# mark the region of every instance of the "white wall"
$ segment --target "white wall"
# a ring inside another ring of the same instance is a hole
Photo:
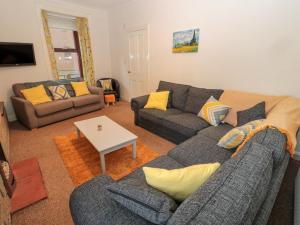
[[[122,89],[122,96],[128,100],[127,55],[127,36],[125,27],[133,27],[146,24],[150,25],[150,81],[149,86],[151,90],[155,90],[160,79],[164,80],[189,84],[200,87],[244,90],[270,94],[287,94],[300,97],[300,0],[253,0],[249,1],[231,0],[221,0],[217,1],[203,0],[136,0],[127,5],[109,10],[109,23],[111,50],[112,74],[121,81]],[[176,31],[200,27],[200,47],[198,53],[173,54],[171,50],[172,46],[172,33]]]
[[[97,78],[110,74],[110,52],[109,45],[108,22],[107,14],[104,10],[87,8],[74,4],[64,3],[59,1],[39,0],[0,0],[0,41],[7,42],[25,42],[34,43],[35,52],[37,65],[26,67],[12,67],[0,68],[0,100],[5,102],[10,121],[16,118],[10,101],[10,96],[13,95],[11,88],[12,84],[20,82],[25,82],[38,81],[52,79],[52,77],[47,50],[44,37],[40,14],[41,8],[51,11],[76,16],[88,17],[92,44],[96,77]]]

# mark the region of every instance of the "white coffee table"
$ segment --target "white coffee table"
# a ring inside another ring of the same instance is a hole
[[[136,157],[136,144],[137,136],[132,133],[118,124],[112,120],[105,116],[102,116],[94,118],[76,122],[74,124],[77,129],[78,140],[80,137],[80,133],[82,133],[96,149],[100,154],[100,160],[102,173],[104,174],[106,173],[105,160],[105,154],[118,150],[125,146],[132,145],[132,156],[134,160]],[[102,125],[102,129],[98,131],[98,125]]]

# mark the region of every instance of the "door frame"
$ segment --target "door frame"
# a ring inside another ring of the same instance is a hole
[[[147,61],[146,80],[146,86],[145,84],[146,89],[146,93],[148,93],[150,92],[149,85],[150,65],[150,25],[148,24],[143,24],[141,25],[135,26],[131,26],[127,27],[124,25],[125,30],[127,35],[127,70],[126,72],[128,80],[129,81],[128,71],[129,67],[129,33],[137,31],[145,30],[147,38],[146,37],[147,42],[146,47],[147,45]],[[130,89],[129,91],[129,100],[130,102],[132,98],[132,94]]]

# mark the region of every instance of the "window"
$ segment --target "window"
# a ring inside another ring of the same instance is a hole
[[[75,21],[70,18],[64,17],[53,16],[49,16],[49,24],[52,41],[53,46],[56,59],[57,68],[59,75],[59,79],[69,79],[81,77],[83,76],[81,58],[80,48],[78,34],[76,30]]]

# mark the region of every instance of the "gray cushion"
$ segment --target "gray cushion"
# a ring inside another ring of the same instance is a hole
[[[153,225],[151,223],[139,216],[133,213],[127,209],[111,199],[108,192],[105,187],[113,182],[111,178],[106,176],[99,176],[78,187],[73,191],[70,197],[70,207],[73,220],[76,225],[143,225]]]
[[[140,216],[149,221],[156,224],[165,224],[172,215],[177,207],[177,205],[175,201],[167,195],[148,185],[144,179],[126,179],[110,185],[106,187],[112,198],[123,206]]]
[[[216,99],[218,100],[223,92],[223,90],[217,89],[208,89],[202,88],[190,87],[188,93],[187,100],[185,106],[184,111],[196,114],[198,114],[201,109],[208,99],[212,96]]]
[[[189,139],[181,144],[177,146],[168,153],[168,155],[177,161],[181,164],[185,166],[189,166],[194,164],[209,163],[218,162],[222,163],[229,159],[233,152],[217,146],[217,141],[201,134],[197,134],[197,135]]]
[[[211,126],[202,130],[199,131],[198,134],[201,134],[210,138],[213,139],[218,142],[226,133],[232,129],[233,129],[233,126],[230,125],[225,123],[226,124],[221,124],[215,127],[216,126]]]
[[[175,115],[183,113],[179,110],[174,108],[169,108],[165,111],[156,109],[141,109],[139,112],[139,116],[144,119],[157,124],[157,123],[161,124],[162,122],[162,118],[164,118],[171,115]]]
[[[73,103],[72,103],[71,99],[65,99],[63,100],[58,100],[45,103],[36,105],[34,105],[34,108],[37,115],[41,117],[44,116],[54,113],[62,111],[73,107]]]
[[[187,85],[173,83],[164,81],[160,81],[158,88],[158,90],[162,91],[163,90],[172,90],[172,106],[175,108],[182,110],[184,110],[185,102],[187,97],[188,89],[191,87]]]
[[[188,137],[195,135],[198,131],[207,127],[210,126],[206,121],[201,118],[196,116],[195,114],[189,113],[180,113],[182,114],[173,115],[163,118],[163,125],[171,130],[173,130]]]
[[[261,102],[248,109],[242,111],[238,111],[237,114],[237,126],[241,126],[251,121],[260,119],[264,119],[266,118],[265,107],[265,102]]]
[[[240,154],[236,157],[232,158],[224,163],[218,171],[199,189],[181,204],[168,222],[171,225],[184,225],[189,224],[193,225],[200,224],[227,225],[251,225],[257,212],[266,196],[272,175],[273,164],[272,151],[262,145],[256,143],[252,143]]]
[[[72,97],[71,99],[73,103],[74,107],[81,107],[87,105],[93,104],[101,102],[101,97],[98,95],[88,94],[90,95],[85,95],[77,97]]]

